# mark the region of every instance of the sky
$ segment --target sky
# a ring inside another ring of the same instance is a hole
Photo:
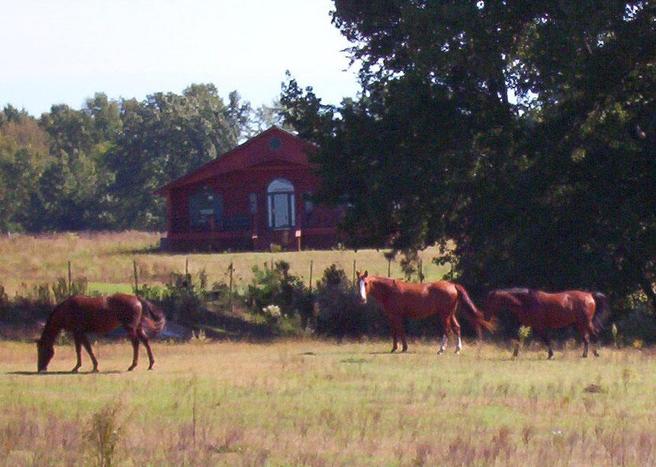
[[[350,45],[331,23],[329,14],[333,4],[328,0],[0,0],[0,107],[10,104],[38,116],[55,104],[65,103],[78,110],[95,92],[104,92],[110,98],[142,98],[155,92],[180,92],[191,83],[213,83],[226,101],[230,91],[235,90],[254,106],[271,103],[280,93],[280,86],[288,69],[301,86],[313,86],[317,95],[327,103],[338,104],[343,97],[354,97],[358,90],[357,69],[349,66],[349,57],[343,50]]]

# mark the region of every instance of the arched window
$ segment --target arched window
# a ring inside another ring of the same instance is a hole
[[[275,229],[285,229],[295,226],[295,204],[294,187],[292,183],[285,179],[280,178],[272,181],[267,188],[269,227]]]
[[[222,197],[218,195],[208,186],[204,186],[199,189],[190,195],[189,200],[189,204],[190,226],[194,229],[208,230],[218,228],[221,222],[223,208]]]

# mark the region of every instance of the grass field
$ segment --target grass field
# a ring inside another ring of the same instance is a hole
[[[139,283],[160,284],[168,281],[172,272],[184,272],[186,267],[193,274],[205,269],[211,284],[216,281],[228,282],[228,267],[232,262],[234,266],[233,280],[236,286],[243,288],[251,281],[253,266],[259,266],[283,259],[290,263],[291,272],[309,281],[311,261],[313,265],[313,282],[320,278],[324,270],[333,263],[352,275],[354,260],[357,268],[368,269],[371,274],[387,275],[388,265],[382,251],[370,250],[349,251],[345,250],[288,252],[277,253],[261,252],[210,254],[177,254],[161,253],[157,251],[161,234],[140,232],[122,232],[118,233],[75,233],[33,236],[26,235],[0,236],[0,283],[12,295],[21,289],[21,283],[29,286],[33,284],[50,283],[61,277],[66,278],[68,274],[68,262],[70,260],[73,278],[84,277],[88,280],[91,290],[106,293],[130,290],[134,280],[133,261],[137,262]],[[427,280],[438,280],[449,268],[437,266],[430,261],[438,253],[434,247],[422,252],[423,268]],[[390,264],[392,277],[403,277],[399,262],[394,261]]]
[[[579,347],[568,346],[556,352],[556,359],[548,362],[542,348],[527,349],[517,360],[509,360],[509,350],[489,344],[468,343],[462,355],[436,355],[437,342],[412,342],[408,354],[388,354],[388,341],[338,344],[324,341],[304,340],[257,344],[200,341],[184,344],[155,343],[156,370],[147,372],[144,358],[133,373],[124,372],[132,357],[129,343],[96,344],[101,374],[60,374],[74,365],[73,346],[58,346],[48,375],[35,375],[35,348],[27,344],[0,342],[0,455],[5,465],[57,465],[107,463],[122,465],[514,465],[655,465],[656,453],[653,419],[656,402],[656,356],[652,349],[603,349],[601,358],[582,360]],[[83,370],[90,367],[85,355]]]

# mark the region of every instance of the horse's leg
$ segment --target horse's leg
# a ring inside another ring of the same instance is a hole
[[[599,357],[600,355],[598,350],[599,346],[599,339],[597,335],[595,334],[593,338],[594,344],[593,351],[592,349],[594,357]]]
[[[138,363],[139,349],[139,339],[137,335],[136,331],[130,331],[129,335],[133,348],[133,361],[131,365],[128,369],[128,371],[132,371],[137,365]]]
[[[594,325],[590,320],[587,327],[590,338],[592,340],[593,344],[592,352],[595,357],[599,357],[598,346],[599,348],[599,339],[598,332]]]
[[[398,321],[398,332],[402,345],[402,352],[406,352],[408,348],[405,331],[404,327],[403,318],[399,318]]]
[[[438,354],[440,354],[444,353],[447,347],[448,343],[448,338],[446,332],[445,332],[442,337],[442,339],[440,347],[438,351]]]
[[[587,358],[588,354],[589,344],[590,340],[589,335],[586,330],[582,333],[582,337],[584,345],[584,350],[582,356],[582,358]]]
[[[545,344],[547,346],[548,352],[548,359],[552,359],[554,354],[552,349],[551,342],[550,338],[547,331],[543,330],[535,330],[535,332]]]
[[[447,347],[449,344],[449,334],[451,334],[451,319],[447,316],[446,318],[442,317],[442,342],[440,345],[440,350],[436,351],[438,355],[445,352]]]
[[[98,372],[98,363],[96,358],[92,350],[91,345],[89,342],[87,337],[83,334],[81,334],[80,337],[82,344],[90,357],[92,361],[93,367],[93,372]]]
[[[78,333],[73,333],[75,347],[77,359],[77,362],[75,366],[71,371],[73,372],[71,373],[77,373],[79,368],[81,367],[81,345],[82,345],[80,337]]]
[[[455,315],[453,315],[451,321],[452,326],[452,330],[455,329],[455,333],[457,337],[457,343],[455,353],[459,355],[462,348],[461,331],[461,327],[458,322]]]
[[[438,354],[444,353],[445,352],[448,345],[448,334],[450,334],[451,330],[451,321],[449,317],[445,318],[447,319],[443,319],[443,334],[440,348],[438,352]]]
[[[393,344],[391,351],[393,354],[398,348],[398,340],[400,324],[399,323],[399,319],[395,316],[389,316],[389,322],[392,334]]]
[[[154,362],[154,358],[147,337],[143,331],[144,330],[139,330],[138,337],[139,335],[139,339],[142,343],[146,349],[148,355],[149,361],[149,365],[148,369],[150,370],[153,368]]]
[[[393,353],[398,349],[397,334],[396,324],[392,322],[391,327],[393,343],[393,346],[391,350],[391,353]]]

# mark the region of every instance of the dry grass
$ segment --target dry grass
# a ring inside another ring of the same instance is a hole
[[[112,290],[111,284],[133,284],[133,260],[138,263],[138,273],[141,283],[163,283],[169,279],[171,272],[184,272],[187,262],[190,273],[196,273],[204,269],[211,283],[215,281],[227,281],[229,264],[233,262],[235,270],[233,280],[238,287],[245,287],[252,277],[252,267],[283,259],[291,263],[291,272],[309,280],[311,260],[313,264],[313,282],[321,277],[324,269],[334,263],[351,275],[355,259],[358,268],[367,269],[373,274],[386,275],[388,265],[382,251],[369,250],[350,251],[346,250],[267,253],[181,254],[156,253],[161,233],[124,232],[120,233],[71,233],[35,236],[22,235],[0,236],[0,284],[5,286],[11,295],[24,283],[28,285],[55,281],[59,277],[68,277],[68,261],[72,262],[73,277],[84,277],[101,291]],[[422,252],[426,280],[438,280],[447,270],[431,263],[431,259],[438,253],[435,248]],[[391,263],[391,274],[395,277],[403,277],[397,261]]]
[[[132,465],[425,465],[653,465],[656,461],[656,444],[651,417],[656,399],[656,376],[653,351],[603,349],[602,358],[581,360],[580,349],[567,347],[556,354],[557,360],[548,362],[542,349],[525,352],[518,361],[509,359],[509,350],[489,345],[468,345],[460,357],[450,353],[436,357],[437,342],[413,342],[407,355],[386,354],[389,342],[374,342],[338,344],[311,340],[263,344],[195,342],[186,345],[155,343],[156,371],[147,372],[143,364],[132,373],[125,372],[131,353],[128,343],[96,345],[103,374],[23,374],[35,367],[35,350],[28,344],[0,343],[0,403],[3,409],[0,419],[0,454],[6,465],[103,463],[102,453],[115,463]],[[72,347],[58,347],[50,371],[70,370],[75,360]]]

